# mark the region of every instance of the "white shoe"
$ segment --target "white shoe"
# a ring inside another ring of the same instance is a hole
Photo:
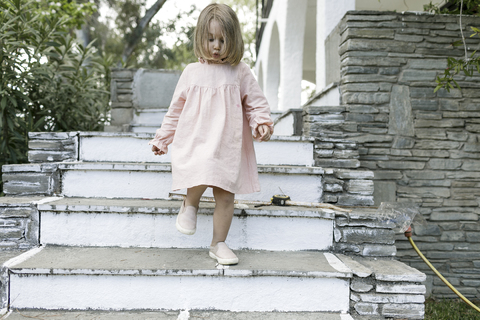
[[[215,246],[211,246],[210,248],[209,255],[211,258],[216,259],[219,264],[228,265],[230,265],[237,264],[239,261],[238,257],[235,255],[231,249],[229,249],[225,242],[218,242]]]
[[[184,207],[185,201],[184,199],[180,208],[176,221],[176,226],[177,230],[184,234],[188,235],[192,235],[196,232],[197,216],[197,208],[193,206]]]

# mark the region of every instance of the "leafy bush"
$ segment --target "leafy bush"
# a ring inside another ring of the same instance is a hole
[[[477,50],[471,52],[469,57],[467,51],[467,47],[465,41],[465,37],[462,32],[462,39],[453,42],[452,47],[463,46],[465,53],[465,58],[457,58],[449,57],[447,60],[447,67],[444,72],[443,76],[437,76],[435,92],[442,88],[449,90],[454,88],[454,84],[460,91],[461,89],[454,77],[463,72],[468,77],[472,77],[475,71],[480,74],[480,56],[476,54]],[[460,15],[459,23],[461,20],[462,15],[469,15],[480,16],[480,0],[452,0],[447,2],[443,7],[437,4],[430,3],[424,6],[424,10],[436,14],[451,14]],[[480,36],[480,28],[470,27],[471,31],[470,37]],[[463,28],[463,25],[459,27]]]
[[[35,2],[23,0],[1,0],[0,5],[0,165],[27,162],[28,132],[37,131],[52,131],[101,130],[107,118],[109,95],[109,68],[112,61],[98,57],[91,44],[85,47],[77,43],[70,33],[68,26],[72,24],[72,18],[64,14],[40,14]]]

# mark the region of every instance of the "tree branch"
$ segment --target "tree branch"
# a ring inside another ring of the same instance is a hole
[[[146,28],[151,20],[162,7],[167,0],[157,0],[155,4],[151,8],[147,10],[144,17],[140,21],[137,26],[133,31],[131,35],[130,39],[124,49],[122,56],[122,62],[125,63],[134,50],[136,46],[141,39],[143,33]]]

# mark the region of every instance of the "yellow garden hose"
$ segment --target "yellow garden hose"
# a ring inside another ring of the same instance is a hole
[[[477,311],[480,312],[480,308],[478,307],[465,297],[448,282],[436,269],[427,259],[421,252],[417,247],[411,237],[412,232],[411,231],[411,227],[409,227],[405,233],[405,235],[414,249],[421,258],[442,281],[456,294],[465,302]]]

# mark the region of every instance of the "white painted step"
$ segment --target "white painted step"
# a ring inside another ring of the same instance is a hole
[[[125,198],[136,198],[167,199],[171,191],[172,179],[170,164],[141,163],[77,162],[64,162],[57,164],[62,171],[61,191],[62,195],[69,197]],[[289,195],[293,201],[321,202],[323,190],[322,179],[323,169],[316,167],[284,166],[259,166],[258,168],[261,191],[256,193],[235,196],[239,199],[269,201],[274,194],[284,193]],[[207,191],[206,195],[211,197],[211,191]]]
[[[40,243],[48,245],[136,247],[179,248],[209,248],[213,230],[212,218],[214,203],[201,203],[198,217],[197,232],[191,237],[176,231],[175,222],[181,201],[117,199],[95,199],[65,198],[38,205],[40,217]],[[330,250],[333,244],[333,223],[335,216],[334,210],[324,209],[268,206],[259,208],[250,205],[248,209],[235,209],[234,217],[227,241],[232,249],[250,249],[288,251],[303,250]]]
[[[167,163],[171,163],[170,153],[164,156],[155,156],[151,151],[151,147],[147,144],[155,135],[150,133],[118,133],[96,132],[80,132],[79,153],[79,159],[83,161],[100,161],[123,162],[144,162]],[[311,166],[313,162],[314,147],[312,138],[304,137],[289,137],[273,136],[269,142],[254,142],[257,161],[259,165],[276,165]],[[153,133],[157,128],[153,128]]]
[[[239,312],[217,311],[184,310],[180,311],[99,311],[51,311],[39,310],[41,311],[12,310],[10,314],[2,319],[15,320],[40,319],[80,320],[84,319],[107,320],[193,320],[201,319],[212,320],[311,320],[355,320],[351,316],[345,313],[315,312]]]
[[[308,312],[347,312],[349,308],[349,281],[353,273],[333,253],[316,252],[236,251],[240,261],[238,265],[227,267],[217,267],[214,260],[209,257],[207,249],[158,249],[48,247],[28,253],[24,262],[18,259],[7,264],[10,275],[10,308],[15,309],[41,309],[56,310],[63,309],[86,310],[183,310],[187,309],[261,312],[277,311]]]
[[[136,133],[145,133],[154,134],[159,127],[158,125],[140,124],[131,124],[130,127],[131,132]]]

